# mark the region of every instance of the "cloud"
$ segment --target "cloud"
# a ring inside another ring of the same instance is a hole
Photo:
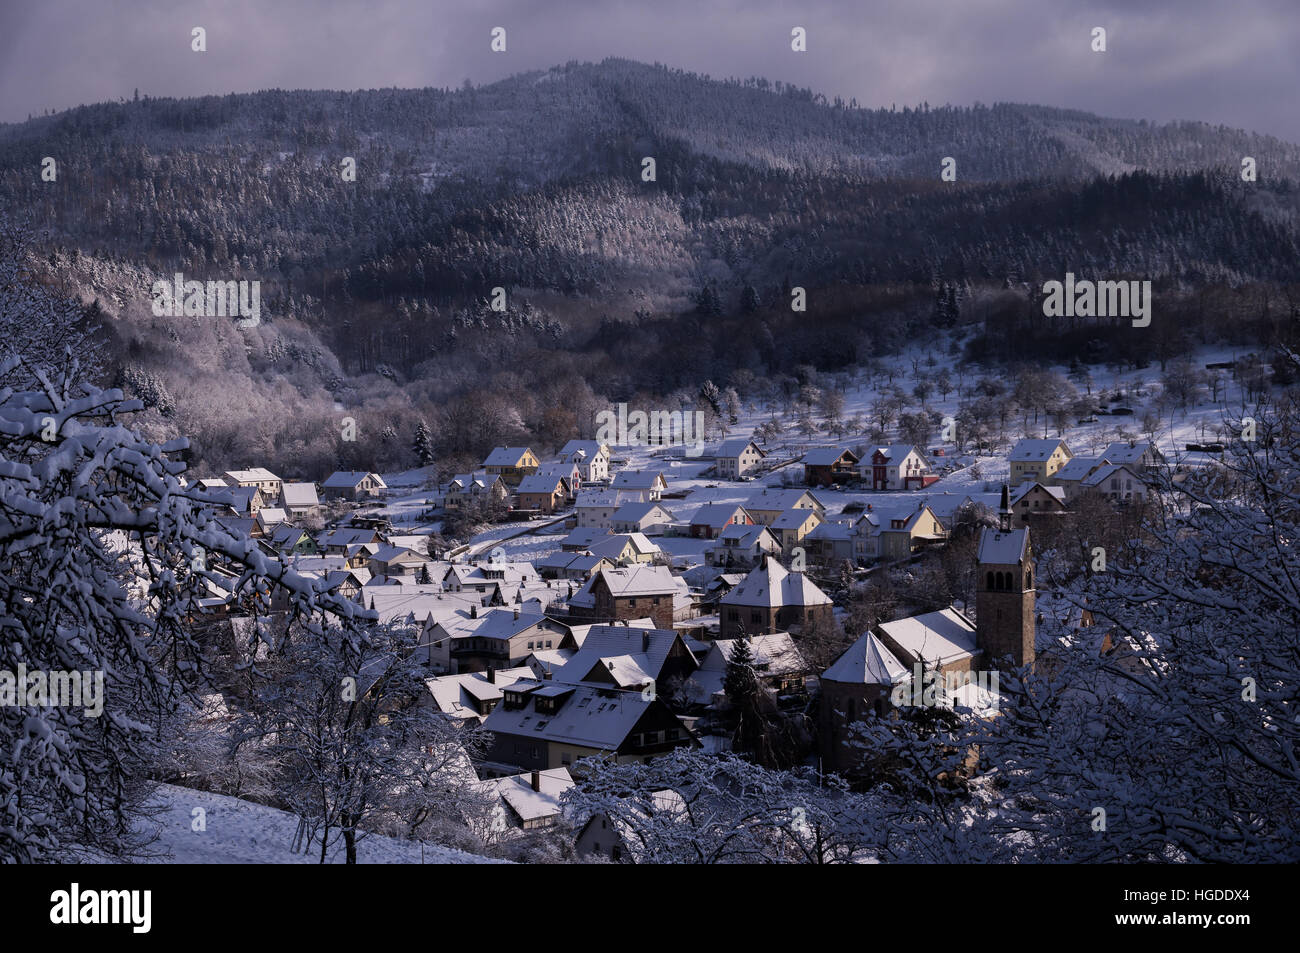
[[[401,0],[362,2],[290,0],[204,0],[180,5],[162,0],[109,0],[93,5],[65,0],[43,0],[41,4],[7,5],[0,27],[0,121],[20,121],[30,113],[131,96],[134,89],[156,96],[188,96],[276,87],[349,89],[391,86],[457,86],[468,77],[479,84],[573,60],[622,56],[722,77],[763,75],[875,106],[1013,101],[1077,108],[1111,116],[1161,120],[1194,119],[1251,129],[1300,142],[1300,112],[1292,105],[1300,80],[1300,22],[1288,0],[1094,0],[1085,8],[1069,0],[989,0],[977,3],[917,0],[782,3],[775,0],[659,0],[648,2],[489,0],[451,4]],[[507,27],[508,52],[491,53],[488,34],[494,25]],[[791,27],[808,30],[808,53],[796,54],[788,48]],[[190,51],[190,28],[201,25],[208,31],[208,53]],[[1108,52],[1090,50],[1092,27],[1107,28]]]

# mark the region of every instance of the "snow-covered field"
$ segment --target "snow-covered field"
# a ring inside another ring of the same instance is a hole
[[[158,829],[159,839],[151,848],[163,854],[152,862],[163,863],[228,864],[319,863],[319,844],[305,854],[291,850],[298,822],[293,814],[239,799],[165,784],[160,786],[149,803],[159,812],[145,830]],[[442,864],[497,863],[503,862],[444,847],[368,834],[357,843],[358,863]],[[327,861],[334,864],[344,862],[342,841],[332,847]]]

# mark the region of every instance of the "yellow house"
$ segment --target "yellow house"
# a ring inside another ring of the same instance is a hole
[[[1073,454],[1062,439],[1021,439],[1013,448],[1010,454],[1010,484],[1017,487],[1027,481],[1041,483],[1046,486],[1052,485],[1052,476],[1072,458]]]
[[[540,466],[540,461],[529,447],[496,447],[484,461],[483,468],[488,474],[497,474],[510,487],[517,487],[525,477],[534,474]]]
[[[879,530],[879,548],[880,558],[885,561],[899,561],[907,558],[928,543],[946,538],[947,533],[939,519],[928,506],[923,505],[909,515],[892,519]]]
[[[770,529],[780,542],[784,553],[790,553],[793,548],[801,544],[805,537],[825,521],[816,509],[793,507],[783,513],[772,522]]]

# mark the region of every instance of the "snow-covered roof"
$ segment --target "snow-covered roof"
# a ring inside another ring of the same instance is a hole
[[[1047,486],[1035,481],[1026,481],[1010,492],[1008,502],[1010,506],[1014,506],[1024,497],[1036,488],[1055,498],[1058,502],[1065,503],[1065,491],[1063,487],[1057,486]]]
[[[366,471],[335,471],[322,483],[323,487],[334,489],[354,489],[364,480],[369,477],[377,488],[384,489],[386,485],[379,474]]]
[[[875,451],[883,455],[887,461],[891,461],[897,463],[902,461],[910,454],[914,452],[924,460],[926,460],[925,456],[916,445],[904,443],[897,443],[889,445],[876,447]]]
[[[713,454],[714,458],[732,458],[739,457],[750,445],[761,455],[765,454],[750,437],[736,437],[722,441],[716,448]]]
[[[577,453],[581,451],[584,455],[584,460],[589,461],[602,452],[608,455],[609,451],[607,446],[595,440],[570,440],[560,450],[560,456],[572,458]]]
[[[778,608],[784,606],[802,606],[829,605],[833,601],[802,573],[790,573],[775,558],[768,556],[746,576],[744,580],[722,597],[721,604],[750,607]]]
[[[938,665],[942,665],[973,655],[977,651],[975,626],[963,615],[952,607],[880,624],[879,629],[904,651],[914,658]]]
[[[536,771],[539,790],[534,790],[532,784],[533,772],[487,780],[480,783],[479,790],[490,795],[497,795],[522,822],[535,821],[550,817],[557,817],[563,813],[561,794],[574,787],[574,781],[566,767]]]
[[[554,494],[561,486],[561,477],[556,475],[547,475],[538,473],[526,476],[521,481],[518,488],[518,493]]]
[[[986,528],[981,532],[977,554],[977,562],[998,565],[1011,565],[1019,563],[1026,554],[1029,538],[1029,529],[995,530]]]
[[[518,466],[522,458],[531,450],[527,447],[498,447],[493,449],[483,463],[484,466],[494,466],[513,467]]]
[[[292,508],[297,507],[318,506],[319,501],[315,483],[283,483],[281,492],[284,506]]]
[[[258,467],[244,470],[238,470],[226,471],[225,476],[239,483],[255,483],[279,481],[279,477],[265,468]]]
[[[1064,441],[1060,439],[1040,439],[1026,438],[1017,442],[1012,449],[1009,457],[1011,461],[1046,461],[1060,448],[1064,448],[1068,455],[1068,447],[1064,447]]]
[[[820,517],[816,510],[805,508],[791,508],[780,514],[771,524],[772,529],[797,529],[805,524],[810,519],[819,519]]]
[[[912,674],[873,633],[867,632],[850,646],[820,677],[825,680],[849,684],[866,684],[890,686],[908,680]]]
[[[1110,464],[1101,467],[1080,481],[1081,485],[1091,487],[1100,485],[1106,480],[1123,472],[1131,478],[1140,482],[1141,478],[1126,466],[1118,464]]]
[[[1158,453],[1150,442],[1115,442],[1108,445],[1101,455],[1112,464],[1142,464],[1147,457],[1154,458],[1158,457]]]
[[[636,628],[620,625],[597,625],[590,628],[580,650],[561,668],[554,671],[554,681],[580,683],[602,660],[617,684],[623,687],[641,685],[658,678],[669,653],[681,636],[674,629]]]
[[[666,487],[666,479],[661,471],[650,471],[625,470],[615,475],[610,487],[615,490],[638,490],[642,491]]]
[[[663,514],[663,518],[674,519],[673,514],[656,502],[629,502],[622,505],[612,514],[611,519],[617,522],[633,522],[638,523],[658,510]]]
[[[475,702],[490,701],[501,697],[503,687],[509,685],[522,678],[533,678],[533,671],[525,666],[495,670],[490,681],[487,672],[462,673],[426,679],[425,683],[429,690],[436,706],[442,713],[458,718],[481,718]]]
[[[802,502],[810,501],[824,511],[824,505],[811,491],[800,489],[785,489],[767,488],[751,496],[744,504],[748,510],[757,510],[765,512],[778,511],[782,512],[794,508]]]
[[[584,590],[589,589],[597,579],[602,579],[614,597],[672,594],[676,588],[673,576],[667,567],[642,564],[635,564],[627,567],[603,569],[589,581]]]
[[[638,532],[610,535],[594,540],[588,548],[592,554],[616,560],[629,545],[639,555],[651,555],[661,552],[660,547],[650,540],[645,534]]]
[[[724,526],[739,512],[748,515],[743,506],[734,503],[710,502],[702,505],[690,519],[690,525],[695,526],[705,526],[711,528],[720,528]]]
[[[522,735],[542,741],[564,743],[611,752],[621,746],[638,722],[656,701],[642,697],[641,691],[623,691],[579,685],[567,685],[572,691],[555,714],[539,714],[531,701],[520,708],[513,709],[498,705],[484,723],[484,729],[495,734]]]
[[[851,458],[850,462],[856,462],[859,458],[850,450],[838,447],[823,447],[809,449],[804,455],[802,462],[806,465],[819,466],[830,466],[838,461],[847,454]]]
[[[1069,460],[1054,474],[1053,479],[1058,482],[1067,482],[1080,481],[1084,478],[1095,468],[1110,462],[1104,457],[1082,457],[1076,456]]]

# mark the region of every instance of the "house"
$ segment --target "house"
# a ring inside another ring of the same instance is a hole
[[[876,448],[863,465],[863,478],[868,480],[873,490],[899,490],[922,489],[937,481],[939,476],[933,474],[930,462],[917,446],[909,444],[894,444]]]
[[[581,488],[583,481],[580,469],[576,463],[565,461],[542,462],[534,475],[539,476],[559,476],[563,482],[567,501],[574,499]]]
[[[284,482],[281,488],[281,504],[291,519],[314,519],[320,515],[320,504],[315,483],[294,483]]]
[[[761,684],[778,696],[805,693],[806,678],[813,674],[807,663],[799,652],[790,634],[786,631],[746,637],[753,660],[751,665]],[[698,667],[685,682],[684,693],[692,703],[716,707],[725,697],[724,685],[727,668],[739,639],[720,639],[713,642]]]
[[[875,628],[880,641],[911,671],[918,662],[926,669],[933,669],[944,673],[973,671],[972,660],[981,653],[977,641],[975,624],[956,608],[948,608],[880,624]]]
[[[803,457],[805,484],[809,486],[830,486],[834,484],[851,482],[858,478],[857,466],[860,459],[851,449],[830,448],[814,448],[807,451]]]
[[[271,544],[278,552],[288,555],[314,555],[320,552],[318,545],[310,534],[300,528],[288,523],[282,523],[273,530],[267,537]]]
[[[257,512],[255,518],[258,527],[264,535],[268,535],[278,526],[288,521],[288,515],[282,507],[262,507]]]
[[[691,518],[689,526],[690,536],[697,538],[714,539],[729,525],[753,526],[755,520],[744,507],[736,504],[710,502],[701,506]]]
[[[326,554],[335,555],[347,555],[350,548],[354,546],[380,542],[379,533],[373,529],[357,528],[350,527],[331,530],[323,534],[320,541],[321,547]]]
[[[524,611],[519,608],[490,608],[480,613],[474,605],[467,609],[456,609],[436,621],[430,636],[431,641],[447,640],[447,648],[456,673],[520,667],[535,649],[563,647],[568,632],[568,628],[540,613]]]
[[[255,487],[260,490],[264,500],[275,501],[280,497],[282,482],[280,478],[265,468],[254,468],[246,470],[227,471],[223,475],[226,484],[232,487]]]
[[[576,620],[588,620],[596,622],[610,622],[650,617],[658,628],[671,629],[674,621],[674,600],[678,586],[667,567],[636,564],[615,569],[602,569],[569,599],[570,614]]]
[[[326,500],[344,500],[359,502],[381,498],[387,490],[387,486],[377,473],[362,471],[335,471],[322,484],[322,492]]]
[[[837,564],[848,561],[857,565],[878,557],[879,525],[873,515],[864,513],[855,518],[828,520],[821,523],[805,536],[804,544],[822,563]]]
[[[612,528],[612,518],[620,504],[620,494],[612,490],[592,490],[588,489],[579,494],[575,506],[578,528],[600,529],[609,532]]]
[[[1128,465],[1109,464],[1101,467],[1079,482],[1079,494],[1096,493],[1114,502],[1124,503],[1144,500],[1147,493],[1147,487],[1138,471]]]
[[[1022,525],[1028,524],[1030,516],[1042,513],[1060,514],[1066,512],[1066,489],[1060,486],[1047,487],[1038,482],[1031,481],[1022,484],[1009,494],[1009,505],[1014,515]]]
[[[568,767],[585,757],[600,757],[617,762],[642,762],[681,746],[700,746],[697,741],[657,694],[602,687],[520,679],[504,689],[502,702],[489,715],[482,726],[492,739],[485,756],[490,763],[512,765],[527,771]]]
[[[1074,456],[1062,439],[1022,439],[1013,446],[1009,459],[1011,485],[1018,485],[1027,481],[1041,482],[1045,485],[1054,485],[1053,476]]]
[[[612,528],[615,533],[630,533],[637,532],[661,535],[668,525],[675,521],[675,516],[662,505],[652,502],[631,502],[622,505],[611,517]]]
[[[1106,447],[1101,456],[1110,464],[1127,466],[1133,473],[1138,474],[1163,462],[1165,458],[1151,442],[1113,442]]]
[[[575,852],[580,857],[600,857],[614,863],[636,864],[642,855],[644,844],[625,819],[628,814],[643,820],[656,816],[666,819],[668,824],[677,825],[688,823],[684,819],[688,810],[685,800],[677,792],[666,789],[650,793],[649,799],[625,800],[621,807],[627,814],[620,816],[604,811],[595,812],[582,824],[575,842]]]
[[[561,460],[573,463],[577,466],[583,483],[598,483],[608,479],[611,456],[610,448],[606,444],[593,440],[570,440],[561,448],[559,456]]]
[[[637,532],[623,534],[608,535],[597,540],[590,544],[588,551],[593,555],[606,558],[618,566],[652,563],[663,551],[644,534]]]
[[[482,469],[488,473],[499,476],[508,487],[513,488],[518,486],[525,477],[534,474],[540,465],[539,460],[529,447],[496,447],[482,463]]]
[[[594,543],[610,535],[608,529],[589,527],[579,527],[574,529],[565,537],[561,541],[561,550],[571,552],[577,552],[586,550]]]
[[[588,551],[567,551],[562,549],[535,562],[535,566],[542,578],[568,580],[581,582],[590,578],[594,573],[606,568],[612,568],[617,564],[605,557],[596,555]]]
[[[928,505],[923,504],[906,516],[890,518],[888,526],[882,525],[878,533],[880,559],[888,561],[898,561],[906,559],[923,547],[945,539],[947,533],[941,522]]]
[[[824,516],[826,509],[823,503],[810,490],[767,488],[749,498],[743,505],[754,521],[770,527],[782,515],[792,508],[813,509]]]
[[[824,522],[823,515],[816,510],[795,507],[788,510],[771,523],[769,528],[780,544],[785,555],[791,554],[795,548],[802,544],[806,536]]]
[[[766,526],[734,523],[726,526],[719,535],[717,544],[705,551],[706,564],[729,568],[737,567],[748,568],[755,566],[764,556],[780,554],[782,548],[779,540]]]
[[[618,492],[635,495],[642,502],[659,501],[667,487],[667,482],[661,471],[641,471],[625,470],[615,475],[611,483],[611,489]]]
[[[507,499],[509,492],[505,484],[497,474],[490,474],[484,471],[455,474],[443,490],[443,507],[449,510],[458,510],[469,504],[481,502],[485,504],[502,503]]]
[[[494,802],[488,817],[471,816],[468,820],[471,827],[485,840],[507,836],[512,832],[535,830],[553,826],[561,821],[564,811],[562,795],[574,786],[574,781],[566,767],[548,770],[537,770],[485,780],[474,786],[477,791]]]
[[[652,692],[672,680],[686,680],[699,664],[680,633],[673,629],[636,628],[625,625],[594,625],[588,631],[579,649],[565,664],[553,672],[552,680],[556,682],[610,685],[625,690],[649,688]]]
[[[844,773],[862,759],[862,751],[854,742],[861,743],[851,726],[872,714],[882,716],[889,710],[895,686],[909,683],[914,675],[876,635],[868,631],[851,644],[819,678],[818,738],[823,765],[828,770]]]
[[[235,513],[253,520],[260,511],[266,504],[264,495],[256,485],[246,487],[231,487],[227,489],[232,501],[231,506]]]
[[[532,563],[526,561],[514,562],[488,559],[473,563],[457,563],[449,565],[441,580],[443,590],[449,592],[464,592],[469,591],[487,593],[498,589],[503,585],[509,587],[519,586],[538,579],[538,575]]]
[[[530,474],[522,478],[518,485],[518,508],[522,510],[532,510],[544,513],[552,513],[562,508],[567,498],[567,491],[563,477],[554,475]]]
[[[789,572],[773,557],[769,556],[746,576],[744,580],[725,594],[719,602],[720,614],[720,637],[724,639],[775,632],[802,629],[810,624],[830,622],[833,610],[831,599],[803,574]]]
[[[734,480],[749,474],[758,468],[766,454],[751,438],[732,438],[722,442],[714,451],[715,471],[719,478]]]
[[[433,582],[428,569],[430,562],[429,558],[408,548],[386,545],[381,547],[371,555],[367,567],[373,576],[420,578],[421,574],[426,578],[419,581]]]

